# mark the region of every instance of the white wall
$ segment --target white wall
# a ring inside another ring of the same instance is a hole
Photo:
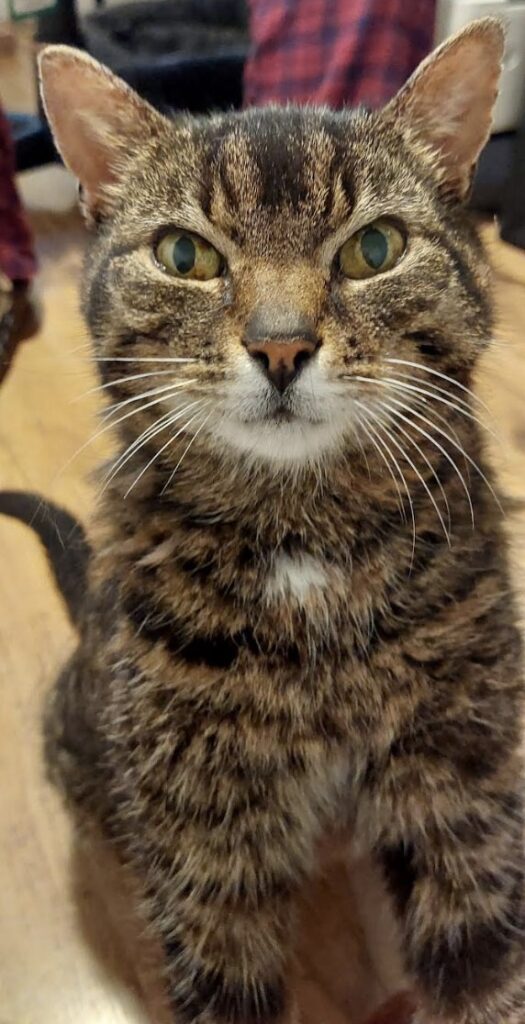
[[[435,37],[437,43],[473,19],[489,15],[496,15],[502,18],[506,25],[507,36],[500,93],[494,112],[493,131],[500,132],[515,129],[519,123],[525,102],[525,0],[438,0]]]

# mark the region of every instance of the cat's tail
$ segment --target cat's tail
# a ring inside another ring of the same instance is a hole
[[[59,589],[65,601],[69,615],[73,624],[77,625],[81,617],[87,588],[87,574],[91,551],[84,529],[74,516],[62,508],[36,494],[20,491],[0,491],[0,513],[9,516],[26,524],[36,533],[44,547],[49,563]]]

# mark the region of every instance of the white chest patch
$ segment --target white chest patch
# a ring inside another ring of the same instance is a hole
[[[326,586],[328,579],[326,570],[320,561],[307,554],[290,555],[286,554],[279,554],[276,559],[272,570],[268,578],[266,588],[266,597],[270,600],[287,597],[292,597],[300,604],[304,604],[313,591],[322,589]]]

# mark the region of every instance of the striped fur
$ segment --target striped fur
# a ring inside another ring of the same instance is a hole
[[[54,691],[47,722],[48,763],[74,806],[97,818],[109,840],[142,880],[144,907],[165,945],[167,983],[178,1021],[271,1022],[286,1014],[285,968],[294,942],[294,895],[314,867],[316,842],[336,827],[350,828],[382,869],[402,935],[402,950],[425,1024],[524,1024],[523,769],[519,748],[523,693],[521,647],[499,507],[494,499],[470,386],[474,369],[492,331],[488,267],[481,243],[429,147],[387,113],[273,109],[168,122],[144,108],[140,148],[131,146],[99,209],[83,282],[83,303],[106,391],[120,406],[120,452],[129,454],[103,492],[79,647]],[[274,416],[274,395],[241,344],[251,316],[292,310],[323,341],[318,355],[290,391],[281,420]],[[342,279],[333,266],[338,247],[357,227],[386,214],[403,223],[410,241],[405,256],[392,271],[361,283]],[[169,279],[153,262],[150,248],[160,228],[173,224],[201,233],[222,250],[229,274],[203,285]],[[199,400],[177,436],[168,424],[152,434],[159,417]],[[182,389],[148,404],[143,392],[176,381]],[[168,358],[195,360],[187,363],[140,362]],[[385,404],[389,434],[372,417],[386,414]]]

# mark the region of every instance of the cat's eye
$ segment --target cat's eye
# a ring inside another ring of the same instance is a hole
[[[349,238],[339,251],[339,265],[342,272],[346,277],[354,279],[365,279],[389,270],[398,262],[406,247],[405,237],[396,225],[385,219],[379,219],[362,228]]]
[[[173,231],[164,235],[157,244],[155,250],[156,259],[168,273],[176,277],[201,281],[208,281],[221,275],[223,268],[223,259],[219,252],[208,242],[202,238],[192,233],[180,231]]]

